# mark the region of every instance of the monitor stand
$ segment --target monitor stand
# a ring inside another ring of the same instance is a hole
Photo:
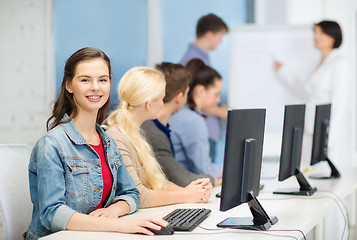
[[[312,188],[311,186],[303,175],[298,168],[296,171],[295,176],[300,186],[300,189],[295,189],[297,190],[291,189],[277,189],[279,190],[272,192],[275,194],[297,195],[310,196],[314,194],[317,190],[316,188]]]
[[[327,157],[323,160],[321,161],[326,161],[328,164],[331,170],[331,172],[330,176],[326,176],[314,175],[309,176],[309,178],[314,179],[325,179],[340,178],[341,176],[341,175],[337,169],[328,157]]]
[[[340,178],[341,175],[337,169],[328,157],[328,135],[329,129],[328,131],[329,126],[329,122],[330,121],[326,120],[322,123],[321,130],[322,134],[321,135],[321,143],[323,143],[324,144],[320,146],[320,157],[321,161],[326,161],[328,164],[331,170],[331,172],[330,176],[321,176],[313,175],[309,176],[309,178],[314,179],[325,179]]]
[[[218,227],[229,228],[241,229],[256,230],[266,230],[270,228],[270,227],[278,222],[278,218],[274,216],[275,217],[269,217],[268,215],[263,208],[256,197],[254,196],[253,192],[249,192],[249,198],[248,205],[253,217],[234,217],[228,218],[220,223],[217,224]]]

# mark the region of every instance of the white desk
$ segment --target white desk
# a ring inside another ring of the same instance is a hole
[[[259,232],[243,230],[228,229],[208,231],[198,227],[191,232],[177,232],[173,235],[165,236],[163,235],[150,237],[138,234],[128,234],[101,232],[61,231],[42,238],[46,240],[65,239],[69,240],[74,239],[100,239],[104,240],[109,239],[164,239],[195,239],[199,240],[228,238],[226,239],[277,239],[276,235],[292,236],[284,238],[280,237],[278,239],[302,239],[302,235],[297,231],[293,232],[279,231],[275,230],[288,230],[297,229],[301,230],[306,234],[315,228],[315,239],[324,239],[324,218],[336,205],[335,201],[324,197],[332,197],[332,195],[323,191],[332,191],[341,198],[345,198],[355,194],[357,187],[357,168],[348,168],[341,171],[342,176],[340,179],[328,180],[313,180],[309,179],[310,184],[319,190],[311,197],[296,197],[284,195],[274,195],[270,192],[278,188],[283,187],[299,186],[294,177],[282,182],[278,182],[275,180],[263,180],[265,187],[258,198],[263,207],[269,215],[278,217],[279,222],[270,228],[271,231]],[[124,216],[129,218],[143,216],[158,216],[162,217],[177,208],[204,207],[212,210],[211,214],[207,219],[202,222],[200,226],[211,229],[217,229],[216,224],[228,217],[251,216],[247,203],[225,212],[219,212],[219,199],[215,198],[215,193],[219,191],[219,188],[215,188],[211,198],[207,204],[180,204],[162,207],[146,209],[139,209],[135,214],[128,216]],[[349,215],[354,224],[355,213]]]

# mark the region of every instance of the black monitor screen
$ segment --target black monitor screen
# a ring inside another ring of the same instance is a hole
[[[229,110],[228,114],[226,139],[225,148],[224,164],[221,195],[220,210],[225,211],[241,204],[249,201],[249,192],[253,192],[256,197],[259,193],[260,176],[262,156],[263,142],[265,123],[266,109],[240,109],[238,110]],[[251,161],[244,161],[244,158],[249,158]]]
[[[330,159],[328,155],[328,144],[329,134],[330,122],[331,108],[331,104],[327,104],[323,105],[316,105],[315,122],[313,138],[313,144],[312,148],[311,165],[314,165],[322,161],[326,161],[331,169],[331,174],[328,176],[322,176],[310,175],[310,178],[319,179],[323,179],[338,178],[342,175],[339,172],[336,167]]]
[[[296,174],[296,170],[299,170],[300,167],[301,157],[302,142],[304,129],[305,111],[305,105],[285,105],[284,121],[282,141],[280,160],[279,176],[277,180],[282,181]]]
[[[311,165],[313,165],[317,163],[326,159],[327,158],[328,136],[329,124],[330,120],[331,104],[327,104],[325,105],[317,105],[316,108],[315,117],[315,121],[313,137],[313,141],[311,161]]]

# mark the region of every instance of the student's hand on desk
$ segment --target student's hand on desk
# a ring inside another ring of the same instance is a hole
[[[119,218],[118,221],[120,222],[118,225],[118,232],[127,233],[141,233],[152,236],[155,234],[146,228],[148,228],[152,229],[159,230],[162,228],[160,227],[165,227],[169,224],[166,221],[161,218],[155,217],[147,217],[143,218],[129,218],[123,219]]]
[[[100,217],[117,218],[124,215],[128,213],[130,209],[129,205],[124,201],[119,201],[105,208],[101,208],[93,211],[90,213],[88,214],[91,216]]]
[[[211,195],[212,185],[210,182],[211,181],[207,178],[202,178],[204,179],[198,179],[192,182],[187,186],[186,185],[185,189],[187,192],[187,202],[207,202]]]
[[[221,186],[222,184],[222,178],[217,178],[213,176],[214,181],[215,183],[214,184],[215,188],[217,186]]]
[[[99,209],[92,211],[94,212],[89,213],[90,216],[99,217],[118,218],[119,215],[115,212],[108,210],[110,209],[105,208],[101,208]]]

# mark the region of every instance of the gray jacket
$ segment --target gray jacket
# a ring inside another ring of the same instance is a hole
[[[172,153],[169,139],[156,125],[152,120],[148,120],[142,124],[141,128],[145,134],[148,141],[151,145],[155,154],[157,159],[161,166],[168,179],[174,183],[182,187],[185,187],[193,181],[200,178],[209,178],[213,186],[214,184],[214,180],[212,176],[204,174],[199,175],[191,172],[183,168],[175,159]]]

